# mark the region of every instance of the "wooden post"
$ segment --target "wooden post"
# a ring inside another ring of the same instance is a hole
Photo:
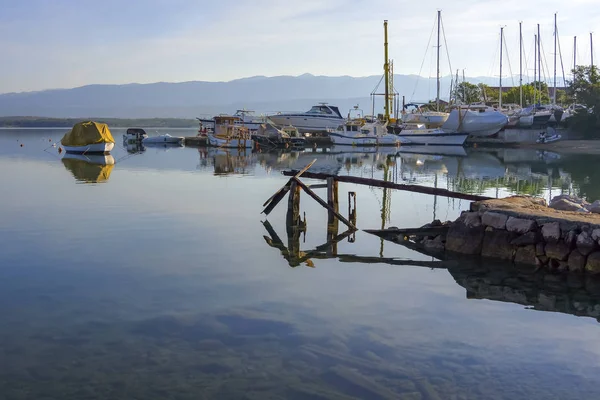
[[[332,177],[327,178],[327,203],[331,208],[328,212],[327,237],[327,241],[330,245],[327,250],[328,256],[335,256],[337,253],[337,242],[333,239],[338,235],[339,221],[336,217],[335,213],[339,213],[339,208],[337,191],[338,185],[334,178]]]
[[[300,213],[300,187],[295,180],[292,180],[290,186],[288,202],[288,207],[286,221],[287,235],[288,237],[289,265],[293,267],[300,265],[299,259],[300,257],[300,226],[301,222]]]

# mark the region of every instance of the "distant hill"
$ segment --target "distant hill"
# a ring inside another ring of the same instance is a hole
[[[237,109],[246,108],[262,113],[268,112],[304,110],[318,102],[327,102],[338,105],[341,110],[347,110],[358,103],[365,112],[371,109],[370,94],[380,81],[381,76],[357,77],[342,76],[333,77],[305,74],[296,77],[288,76],[266,77],[259,76],[224,82],[208,82],[198,81],[175,83],[166,83],[111,85],[90,85],[69,89],[60,89],[32,92],[0,94],[0,116],[33,116],[63,118],[74,118],[100,116],[107,118],[194,118],[198,116],[233,112]],[[394,82],[396,89],[409,101],[425,102],[435,97],[436,86],[435,79],[424,78],[413,75],[395,75]],[[442,98],[448,99],[451,77],[444,77],[441,82]],[[468,78],[471,83],[483,82],[494,86],[495,78]]]
[[[11,116],[7,117],[0,117],[0,128],[44,128],[48,127],[57,128],[63,127],[70,128],[75,124],[84,120],[92,119],[98,122],[105,123],[111,127],[130,127],[153,128],[169,127],[170,128],[184,128],[197,127],[199,122],[195,119],[157,118],[130,119],[97,117],[65,118],[35,117],[28,117]]]

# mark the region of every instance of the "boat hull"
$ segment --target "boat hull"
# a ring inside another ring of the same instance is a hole
[[[94,143],[96,144],[91,144],[83,146],[72,146],[62,145],[62,146],[66,152],[79,154],[86,153],[109,153],[114,147],[114,143]]]
[[[461,110],[459,115],[459,110],[453,110],[447,120],[441,128],[447,132],[457,132],[466,134],[477,137],[486,137],[494,135],[507,125],[509,121],[507,116],[497,111],[492,111],[480,112],[469,110]]]
[[[220,138],[211,134],[207,135],[208,144],[213,147],[232,148],[253,148],[253,140],[251,139],[224,138]]]
[[[276,114],[268,117],[273,124],[280,126],[286,126],[290,125],[293,126],[302,132],[310,132],[325,131],[329,129],[336,129],[346,121],[342,118],[333,116],[332,117],[320,116],[310,116],[299,114]]]
[[[448,133],[444,132],[423,130],[423,133],[418,130],[402,130],[398,135],[402,146],[419,145],[457,146],[463,146],[466,140],[469,135],[464,133]]]
[[[329,135],[334,145],[351,146],[399,146],[401,142],[397,135],[387,134],[379,136],[367,135],[347,135],[335,132],[330,132]]]
[[[171,144],[182,145],[184,141],[184,137],[177,137],[171,136],[167,137],[163,136],[156,136],[152,137],[147,137],[141,141],[145,144]]]

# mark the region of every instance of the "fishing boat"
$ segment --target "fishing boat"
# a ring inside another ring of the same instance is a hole
[[[98,123],[93,121],[86,121],[75,124],[71,130],[65,134],[61,140],[61,144],[65,151],[69,153],[109,153],[114,147],[115,141],[107,125],[102,123]]]
[[[164,134],[162,135],[154,136],[145,138],[141,141],[146,145],[159,144],[170,144],[183,146],[185,138],[181,137],[172,136],[169,134]]]
[[[273,124],[280,126],[286,126],[291,125],[297,128],[302,132],[308,132],[325,131],[329,129],[335,129],[346,121],[341,114],[338,107],[329,105],[326,103],[320,103],[314,106],[309,110],[305,112],[279,113],[267,116]]]
[[[148,137],[148,134],[143,130],[145,129],[137,128],[128,128],[126,132],[123,136],[124,141],[133,141],[140,142],[144,139]]]
[[[250,132],[248,128],[235,123],[238,119],[238,117],[221,115],[214,117],[214,132],[206,133],[208,145],[210,146],[226,148],[253,148],[253,141]]]

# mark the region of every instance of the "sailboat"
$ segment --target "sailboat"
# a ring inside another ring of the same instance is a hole
[[[437,15],[437,71],[436,80],[437,84],[436,105],[436,111],[424,110],[418,105],[410,103],[404,106],[402,112],[402,119],[404,123],[413,124],[424,124],[426,128],[439,128],[445,123],[449,116],[449,113],[440,111],[440,48],[441,10],[438,10]],[[414,106],[414,109],[409,107]]]

